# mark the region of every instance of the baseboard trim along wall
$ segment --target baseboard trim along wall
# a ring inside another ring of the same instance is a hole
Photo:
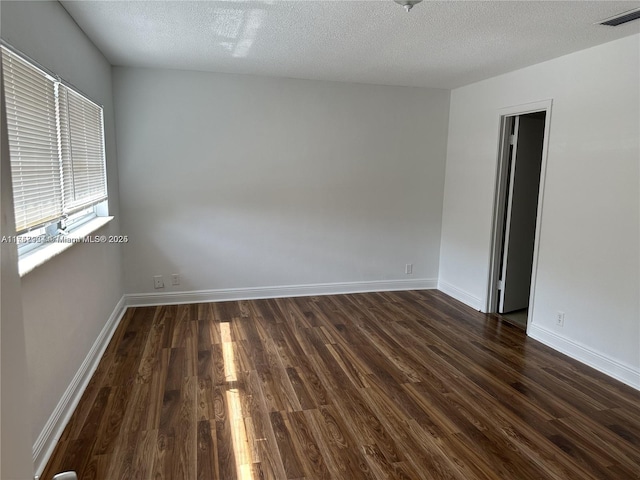
[[[293,297],[387,291],[418,290],[433,289],[437,288],[437,279],[412,279],[410,280],[395,280],[335,283],[245,288],[153,293],[133,294],[125,294],[125,306],[146,306],[212,302],[257,299]]]
[[[125,299],[123,296],[117,304],[81,365],[34,444],[33,449],[33,462],[36,475],[41,475],[58,441],[77,406],[107,347],[126,310]]]
[[[587,365],[626,384],[636,389],[640,390],[640,368],[629,366],[574,341],[561,336],[545,328],[535,324],[529,324],[527,331],[527,335],[551,348]]]
[[[484,303],[481,299],[462,290],[440,279],[437,284],[437,288],[444,293],[465,304],[476,310],[480,311],[484,311]]]

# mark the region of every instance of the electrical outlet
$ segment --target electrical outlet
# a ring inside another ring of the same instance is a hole
[[[413,266],[412,264],[406,264],[405,267],[405,274],[408,274],[406,275],[412,274]]]
[[[160,275],[158,275],[153,277],[154,283],[154,287],[155,289],[164,288],[164,284],[163,277]]]
[[[556,324],[558,327],[562,327],[564,326],[565,314],[566,313],[562,312],[558,311],[556,314]]]
[[[172,285],[180,285],[180,275],[178,274],[173,274],[172,273],[171,278]]]

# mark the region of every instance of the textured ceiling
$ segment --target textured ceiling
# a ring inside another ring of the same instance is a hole
[[[377,84],[453,88],[639,32],[640,20],[616,28],[594,25],[598,21],[640,6],[640,2],[618,1],[423,1],[409,13],[391,0],[352,1],[230,1],[62,1],[64,7],[113,65],[184,69]]]

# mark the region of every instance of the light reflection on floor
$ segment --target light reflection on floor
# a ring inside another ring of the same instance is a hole
[[[252,463],[253,463],[247,439],[247,435],[241,405],[239,388],[235,387],[233,388],[228,388],[226,392],[226,398],[228,413],[228,417],[231,429],[234,456],[236,465],[237,476],[237,480],[253,480]],[[234,352],[234,343],[231,338],[230,325],[227,321],[220,324],[224,365],[225,382],[238,382]]]

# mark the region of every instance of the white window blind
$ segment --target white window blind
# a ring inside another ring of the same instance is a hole
[[[11,163],[16,229],[20,233],[35,227],[57,219],[62,215],[62,198],[56,113],[55,80],[3,48],[2,54],[7,122]]]
[[[6,48],[2,47],[3,72],[15,210],[16,228],[18,234],[55,222],[107,199],[103,120],[102,108]]]
[[[71,90],[62,84],[59,89],[62,168],[64,191],[64,213],[72,213],[107,198],[106,183],[106,172],[104,159],[103,126],[103,119],[102,108]]]

